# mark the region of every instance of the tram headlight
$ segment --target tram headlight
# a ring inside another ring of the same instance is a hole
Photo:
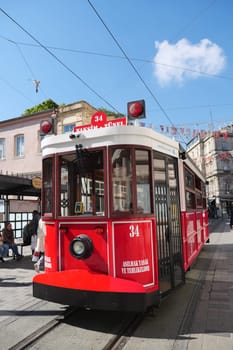
[[[89,257],[92,253],[93,249],[93,245],[92,241],[87,235],[83,234],[81,234],[73,239],[70,245],[70,250],[72,255],[77,258],[80,259],[85,259]]]

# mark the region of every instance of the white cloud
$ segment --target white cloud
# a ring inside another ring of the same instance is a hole
[[[199,43],[195,44],[190,43],[187,39],[184,38],[174,44],[170,44],[167,40],[160,42],[156,41],[155,45],[157,52],[154,58],[155,68],[154,73],[160,84],[164,86],[172,82],[179,82],[181,85],[185,79],[194,79],[201,76],[201,72],[206,74],[215,75],[220,73],[224,68],[226,64],[226,60],[223,51],[219,46],[207,39],[203,39]]]

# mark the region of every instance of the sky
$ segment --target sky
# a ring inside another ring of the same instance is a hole
[[[178,129],[187,140],[197,130],[214,130],[233,123],[233,24],[232,20],[233,0],[71,0],[67,1],[43,0],[38,1],[30,0],[0,0],[0,121],[21,116],[26,110],[50,98],[58,104],[68,104],[84,100],[96,108],[104,108],[123,114],[127,114],[127,102],[144,99],[146,104],[146,119],[142,121],[160,132],[176,134]]]

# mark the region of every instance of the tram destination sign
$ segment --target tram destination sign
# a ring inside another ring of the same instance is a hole
[[[103,112],[99,111],[95,113],[94,113],[91,118],[91,123],[74,127],[74,132],[79,131],[93,130],[93,129],[109,127],[116,126],[120,126],[127,125],[127,119],[126,117],[122,118],[119,118],[108,120],[106,114]]]

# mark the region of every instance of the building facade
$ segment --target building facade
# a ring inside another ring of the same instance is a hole
[[[211,217],[225,216],[229,215],[231,207],[233,203],[233,137],[232,126],[216,131],[206,133],[204,136],[199,134],[188,144],[187,151],[189,155],[202,171],[206,178],[207,182],[207,194],[209,205],[209,213]]]
[[[14,179],[19,178],[32,179],[32,183],[36,180],[40,180],[41,176],[42,168],[41,141],[43,137],[40,131],[41,121],[48,119],[54,119],[54,127],[56,133],[60,133],[71,132],[75,126],[77,126],[89,123],[91,117],[97,110],[85,101],[81,101],[60,107],[56,110],[50,110],[33,114],[10,119],[4,121],[0,121],[0,176],[10,176]],[[23,227],[32,219],[32,211],[35,209],[40,211],[40,196],[34,197],[19,195],[7,195],[2,191],[0,194],[0,230],[4,227],[6,220],[12,223],[16,238],[22,239]]]
[[[96,109],[83,100],[75,103],[63,106],[54,111],[55,110],[50,110],[7,120],[0,122],[0,174],[23,176],[29,178],[40,177],[41,175],[42,164],[41,159],[41,146],[40,123],[47,118],[54,118],[56,133],[60,133],[71,132],[75,126],[81,125],[89,123],[91,117],[96,111]]]

